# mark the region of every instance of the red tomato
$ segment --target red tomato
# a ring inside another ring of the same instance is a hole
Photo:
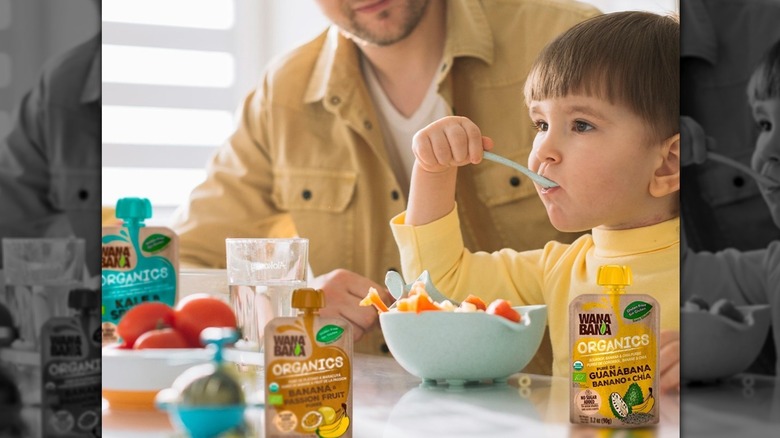
[[[518,312],[513,309],[510,303],[506,300],[501,299],[497,299],[490,304],[487,308],[486,313],[494,314],[495,315],[504,317],[514,322],[520,322],[521,316]]]
[[[133,349],[175,348],[188,348],[189,344],[182,334],[171,328],[163,328],[149,331],[140,336],[135,343]]]
[[[193,294],[181,300],[175,307],[174,327],[183,335],[191,347],[201,347],[200,334],[205,328],[214,327],[236,327],[236,317],[231,307],[220,299],[204,294]]]
[[[485,311],[487,307],[484,301],[480,298],[476,296],[469,294],[464,301],[472,304],[475,305],[478,310],[482,310]]]
[[[139,337],[146,332],[151,330],[164,328],[173,326],[174,315],[174,311],[171,307],[164,303],[158,302],[144,302],[133,307],[125,313],[117,326],[117,332],[127,346],[131,348]]]

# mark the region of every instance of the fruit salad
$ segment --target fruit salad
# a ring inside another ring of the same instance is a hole
[[[438,302],[433,300],[426,291],[423,282],[417,280],[413,285],[407,297],[397,300],[395,307],[389,308],[383,303],[375,287],[370,288],[365,298],[360,302],[360,306],[374,306],[379,313],[393,311],[418,313],[430,311],[443,311],[467,313],[482,312],[502,317],[517,323],[521,322],[521,316],[506,299],[496,299],[488,305],[480,298],[474,295],[470,295],[458,305],[448,300]]]
[[[739,323],[745,323],[745,317],[742,312],[740,312],[732,302],[725,298],[719,299],[711,305],[701,297],[694,295],[682,305],[682,311],[687,312],[706,312],[726,318]]]

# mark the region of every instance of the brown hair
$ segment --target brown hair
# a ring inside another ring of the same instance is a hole
[[[760,101],[780,98],[780,41],[777,41],[765,54],[752,74],[747,87],[747,93],[750,104]]]
[[[579,23],[555,39],[544,48],[535,61],[525,85],[525,100],[528,105],[530,101],[561,97],[571,94],[582,94],[605,99],[611,103],[625,105],[637,115],[647,121],[654,139],[660,141],[679,132],[679,55],[680,35],[679,20],[673,16],[665,16],[646,12],[629,11],[601,15]]]

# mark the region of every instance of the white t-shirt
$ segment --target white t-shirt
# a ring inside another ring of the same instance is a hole
[[[446,102],[438,93],[438,84],[434,75],[422,102],[412,116],[408,118],[399,113],[387,96],[380,84],[371,65],[366,58],[362,56],[362,67],[369,91],[375,104],[382,129],[383,136],[392,168],[405,197],[408,198],[411,172],[415,159],[411,148],[413,136],[421,129],[440,118],[451,115],[451,110]]]

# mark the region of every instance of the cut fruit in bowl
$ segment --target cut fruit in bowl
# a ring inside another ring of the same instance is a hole
[[[681,306],[681,378],[685,381],[707,382],[727,378],[746,370],[759,355],[769,332],[771,314],[769,305],[755,305],[737,306],[726,300],[717,300],[711,305],[697,297],[693,297]]]
[[[540,346],[547,320],[547,309],[545,305],[517,306],[511,308],[521,315],[519,323],[486,312],[466,312],[429,311],[420,313],[410,312],[385,312],[378,315],[385,340],[391,353],[403,368],[426,381],[445,380],[452,385],[462,385],[469,381],[495,380],[500,381],[521,370],[529,363]]]

